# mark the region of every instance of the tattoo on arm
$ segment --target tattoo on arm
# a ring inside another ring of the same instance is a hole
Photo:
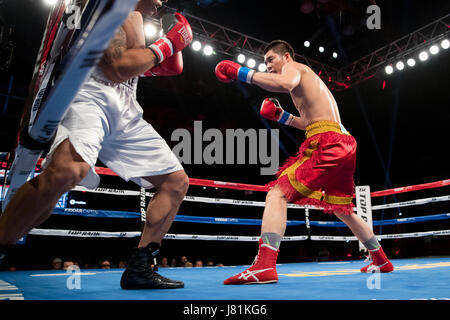
[[[102,58],[102,62],[108,65],[112,65],[112,64],[116,59],[120,58],[122,54],[127,48],[127,43],[126,34],[123,28],[121,26],[106,50],[105,51],[104,55]]]

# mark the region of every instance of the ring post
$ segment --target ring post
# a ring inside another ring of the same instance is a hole
[[[373,231],[372,212],[371,199],[370,190],[370,186],[356,186],[356,210],[357,208],[356,214],[362,218],[369,226]],[[368,252],[363,244],[359,240],[359,247],[360,251]]]

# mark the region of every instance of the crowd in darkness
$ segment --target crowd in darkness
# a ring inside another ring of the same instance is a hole
[[[111,269],[115,268],[124,269],[127,265],[127,261],[122,260],[116,261],[112,259],[100,259],[96,264],[81,263],[75,259],[62,259],[56,256],[48,265],[43,267],[44,270],[64,270],[66,271],[72,268],[87,269]],[[179,258],[169,258],[164,256],[156,260],[158,268],[171,268],[214,267],[220,267],[225,265],[220,262],[215,262],[209,258],[204,261],[201,259],[196,259],[192,262],[184,255]],[[0,271],[17,271],[18,269],[15,264],[10,264]],[[152,263],[151,268],[155,267]]]

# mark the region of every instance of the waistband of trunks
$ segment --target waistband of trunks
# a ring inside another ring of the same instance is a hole
[[[119,83],[113,82],[107,78],[105,74],[97,67],[93,71],[91,75],[92,78],[96,81],[105,85],[112,86],[122,85],[131,89],[134,89],[138,79],[136,78],[130,79],[126,81]]]
[[[331,121],[327,121],[326,120],[322,121],[318,121],[306,127],[306,138],[309,138],[315,135],[326,132],[335,132],[346,135],[350,135],[350,133],[346,130],[342,124]]]

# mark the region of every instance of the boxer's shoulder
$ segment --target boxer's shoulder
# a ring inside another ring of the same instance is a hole
[[[128,17],[122,26],[126,37],[127,43],[127,48],[145,48],[145,42],[143,21],[143,17],[141,13],[137,11],[133,11]]]
[[[134,22],[143,22],[143,18],[142,14],[138,11],[132,11],[129,15],[127,19],[127,21]]]

